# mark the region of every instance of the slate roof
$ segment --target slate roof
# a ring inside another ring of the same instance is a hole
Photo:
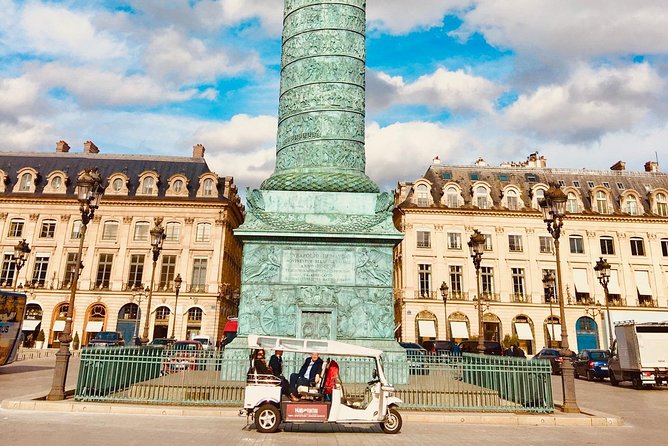
[[[168,185],[169,178],[176,174],[184,174],[189,180],[189,199],[194,199],[198,188],[200,175],[211,172],[204,158],[109,154],[91,153],[34,153],[0,152],[0,169],[4,171],[7,176],[7,184],[4,192],[0,196],[18,196],[11,191],[18,180],[17,172],[25,167],[30,167],[36,170],[39,175],[35,193],[30,195],[41,196],[44,188],[47,183],[46,179],[51,172],[58,170],[65,172],[69,179],[67,194],[71,196],[74,192],[77,176],[83,169],[98,168],[103,179],[103,187],[107,187],[109,177],[116,173],[122,173],[128,176],[129,180],[128,188],[129,192],[128,198],[134,197],[139,184],[139,175],[146,171],[155,171],[159,176],[158,195],[157,199],[164,198]],[[152,197],[140,196],[142,200]]]

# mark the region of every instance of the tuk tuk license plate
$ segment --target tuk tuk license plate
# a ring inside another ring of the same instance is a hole
[[[323,422],[328,420],[328,405],[321,403],[287,403],[284,417],[285,421],[319,421]]]

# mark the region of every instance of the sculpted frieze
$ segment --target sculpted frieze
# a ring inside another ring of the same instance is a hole
[[[285,148],[281,150],[277,153],[276,165],[277,170],[284,170],[298,168],[333,167],[353,169],[364,171],[365,167],[365,163],[364,148],[362,143],[351,141],[337,141],[335,145],[328,141],[312,141],[314,142],[296,144]]]
[[[364,116],[356,113],[328,111],[329,112],[320,112],[308,113],[292,117],[285,120],[279,124],[278,139],[278,150],[288,145],[298,143],[307,140],[317,139],[350,140],[364,142]]]
[[[297,35],[286,41],[283,46],[282,59],[282,66],[285,66],[298,59],[322,55],[329,55],[346,56],[356,58],[360,60],[365,60],[365,41],[362,35],[350,31],[340,30],[318,30]]]
[[[364,35],[366,27],[364,10],[341,4],[333,4],[325,5],[321,4],[305,8],[296,13],[289,15],[284,22],[284,31],[283,35],[286,40],[290,37],[303,32],[319,29],[327,29],[340,28],[358,32]]]
[[[363,87],[347,84],[342,84],[331,83],[327,84],[315,84],[307,85],[290,90],[281,97],[279,104],[279,122],[293,115],[303,112],[325,110],[344,110],[358,113],[364,115],[365,110],[364,91]]]
[[[315,83],[344,82],[364,87],[365,83],[365,69],[364,62],[357,59],[347,58],[343,58],[335,56],[319,56],[314,58],[298,60],[283,68],[281,78],[281,95],[293,88],[303,85]]]
[[[285,6],[284,13],[286,17],[298,9],[307,7],[311,7],[315,4],[326,3],[320,0],[316,2],[313,0],[285,0]],[[366,9],[366,0],[336,0],[329,3],[343,4],[353,6],[362,9]]]

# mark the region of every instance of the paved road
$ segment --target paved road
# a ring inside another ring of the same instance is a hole
[[[627,446],[635,444],[668,445],[666,430],[666,414],[668,410],[668,388],[638,391],[626,386],[614,388],[607,383],[576,381],[576,388],[579,402],[582,406],[622,416],[627,424],[623,427],[594,428],[590,427],[503,426],[464,425],[417,423],[405,424],[400,435],[390,436],[382,433],[376,428],[359,428],[319,426],[296,426],[272,435],[259,434],[254,430],[244,431],[245,419],[227,418],[84,414],[12,411],[0,410],[0,422],[2,437],[12,439],[8,444],[37,445],[46,442],[51,446],[82,444],[109,445],[229,445],[294,445],[298,443],[307,443],[312,446],[323,445],[434,445],[449,444],[466,445],[491,444],[503,446],[532,445],[576,445]],[[0,399],[31,393],[40,388],[49,389],[54,359],[52,358],[21,362],[0,370]],[[556,399],[560,399],[560,377],[553,377]]]

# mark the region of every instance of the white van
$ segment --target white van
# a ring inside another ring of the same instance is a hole
[[[200,342],[204,350],[215,350],[216,346],[211,337],[207,335],[196,335],[191,338],[193,339],[191,340]]]

